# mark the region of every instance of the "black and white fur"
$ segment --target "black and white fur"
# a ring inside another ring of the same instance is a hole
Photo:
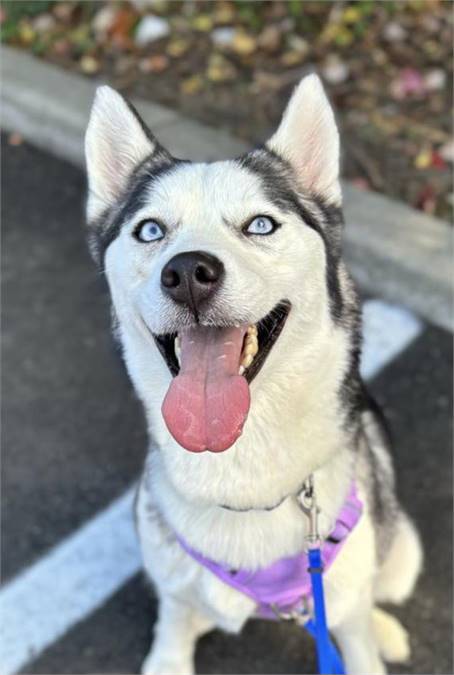
[[[279,128],[265,146],[238,159],[211,163],[192,163],[175,159],[163,149],[120,95],[108,87],[98,88],[86,137],[89,192],[87,212],[92,253],[105,272],[111,291],[116,329],[130,376],[144,407],[152,440],[137,499],[137,520],[146,573],[154,583],[160,604],[153,646],[143,665],[143,674],[192,674],[196,638],[215,627],[237,632],[254,613],[254,602],[221,582],[189,557],[174,538],[177,532],[202,554],[236,568],[257,568],[300,551],[308,524],[292,497],[309,474],[313,473],[322,514],[322,532],[326,536],[355,478],[365,512],[326,577],[328,623],[340,646],[348,673],[385,673],[383,660],[403,661],[410,655],[407,634],[398,621],[377,607],[377,602],[403,602],[412,591],[423,560],[417,533],[395,498],[393,469],[384,428],[365,390],[358,371],[361,337],[358,297],[341,257],[342,218],[339,173],[339,137],[332,111],[317,75],[304,78],[292,97]],[[159,273],[173,255],[188,250],[204,250],[221,258],[226,272],[224,284],[201,318],[202,324],[217,325],[259,321],[284,297],[293,303],[286,325],[251,387],[251,408],[242,436],[227,452],[193,454],[181,448],[169,434],[161,416],[161,405],[172,376],[151,335],[172,332],[190,324],[193,317],[161,292]],[[244,238],[239,227],[249,218],[266,212],[282,225],[272,237]],[[164,223],[168,232],[163,240],[143,246],[133,235],[136,224],[146,217]]]

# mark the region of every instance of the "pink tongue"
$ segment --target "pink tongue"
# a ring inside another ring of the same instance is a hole
[[[196,452],[207,450],[218,452],[228,449],[240,435],[249,410],[250,400],[249,388],[246,379],[238,374],[240,357],[247,326],[219,328],[202,327],[185,331],[181,336],[181,368],[178,376],[173,379],[162,405],[163,417],[171,434],[179,444],[189,451]]]

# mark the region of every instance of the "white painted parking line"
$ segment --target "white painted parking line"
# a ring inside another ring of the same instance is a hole
[[[403,307],[389,304],[379,300],[368,300],[363,307],[363,333],[364,341],[361,365],[361,373],[365,379],[371,379],[388,363],[398,356],[422,331],[422,322],[412,313]]]
[[[20,574],[0,591],[0,614],[2,622],[0,637],[0,671],[5,675],[12,675],[57,640],[71,628],[101,606],[140,570],[140,556],[132,519],[133,487],[128,492],[53,549],[36,563]],[[422,332],[422,324],[414,315],[404,309],[375,300],[364,303],[364,331],[365,339],[362,372],[366,378],[371,378],[411,343]]]
[[[0,594],[1,638],[0,643],[0,672],[5,675],[14,673],[65,633],[68,629],[98,608],[140,569],[140,557],[133,523],[132,510],[134,487],[53,549],[46,555],[3,588]]]

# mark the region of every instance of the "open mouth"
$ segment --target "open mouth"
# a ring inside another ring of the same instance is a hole
[[[291,307],[287,300],[279,302],[258,324],[223,327],[196,326],[177,333],[153,336],[158,347],[173,377],[162,407],[162,412],[169,431],[178,443],[188,450],[195,452],[207,450],[218,452],[225,450],[233,444],[241,433],[248,414],[250,402],[249,384],[259,372],[283,328]]]
[[[281,333],[291,307],[290,301],[282,301],[256,324],[248,325],[244,339],[238,371],[250,383],[260,370],[264,363],[272,347]],[[181,339],[177,332],[163,335],[152,335],[171,373],[175,377],[180,372],[181,346]]]

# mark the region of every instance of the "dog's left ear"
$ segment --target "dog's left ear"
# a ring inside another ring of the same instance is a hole
[[[102,86],[97,89],[85,138],[85,150],[89,188],[87,208],[87,218],[89,222],[95,220],[106,209],[113,205],[123,192],[134,169],[146,158],[151,155],[160,147],[137,113],[118,92],[108,86]]]
[[[266,145],[273,151],[290,163],[299,178],[302,188],[323,197],[327,202],[337,205],[341,203],[341,190],[339,182],[339,136],[333,112],[319,77],[314,74],[304,77],[296,88],[288,105],[278,129]]]

